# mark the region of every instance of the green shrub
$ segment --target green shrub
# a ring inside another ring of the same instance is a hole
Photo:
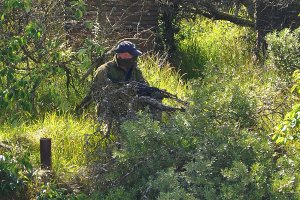
[[[284,71],[291,73],[296,69],[300,69],[300,28],[297,29],[293,31],[289,29],[285,29],[279,32],[275,32],[268,35],[266,38],[268,45],[268,63],[273,65],[278,68]]]
[[[104,200],[130,200],[135,199],[134,195],[131,194],[129,190],[125,190],[123,187],[118,187],[109,191],[108,195],[107,195],[104,197],[101,198]]]
[[[93,180],[97,183],[94,186],[101,190],[106,192],[114,189],[120,185],[127,191],[131,191],[137,197],[143,193],[143,190],[150,176],[163,169],[166,169],[170,167],[180,168],[188,157],[187,156],[187,152],[193,147],[193,138],[188,139],[188,134],[184,131],[179,130],[184,126],[182,121],[179,126],[172,123],[168,125],[171,127],[167,129],[161,126],[158,121],[153,121],[147,113],[140,113],[138,119],[126,122],[122,126],[122,131],[118,137],[118,143],[111,143],[106,146],[97,148],[102,148],[102,151],[100,150],[95,151],[98,155],[102,155],[94,163],[90,163],[92,168],[92,177],[97,177],[102,176]]]
[[[298,98],[296,98],[293,106],[291,110],[287,112],[281,122],[275,128],[272,139],[276,143],[277,147],[276,156],[276,165],[278,166],[278,170],[273,175],[272,188],[278,199],[300,199],[295,197],[300,196],[300,177],[299,175],[300,171],[299,148],[300,144],[299,125],[300,106],[298,102]],[[293,75],[294,82],[291,95],[299,96],[299,87],[300,83],[299,81],[300,75],[299,70],[296,70]]]
[[[235,87],[229,104],[231,118],[238,122],[242,128],[252,128],[256,125],[255,112],[255,105],[253,101],[253,99],[251,103],[251,99],[243,92],[237,87]]]
[[[100,164],[99,160],[93,176],[98,177],[96,185],[101,186],[101,191],[112,191],[121,186],[137,198],[144,196],[151,199],[230,199],[234,198],[241,199],[259,199],[271,197],[272,193],[269,189],[272,174],[275,169],[272,158],[272,145],[266,135],[239,129],[235,122],[220,118],[216,119],[212,114],[213,110],[208,111],[201,106],[195,106],[186,113],[176,113],[167,125],[152,121],[149,116],[142,113],[136,121],[129,121],[123,124],[119,140],[121,146],[111,146],[108,152],[112,157],[110,162],[106,161]]]
[[[28,194],[27,191],[29,187],[33,173],[33,168],[31,163],[29,159],[30,153],[24,149],[15,148],[11,151],[6,152],[2,153],[0,150],[0,197],[7,197],[11,198],[12,197],[18,199],[25,199]]]
[[[58,184],[55,183],[50,181],[51,182],[46,182],[42,184],[40,182],[38,188],[34,188],[37,190],[35,194],[31,197],[37,200],[47,200],[51,199],[68,200],[85,200],[89,199],[88,195],[82,194],[80,193],[78,194],[68,191],[68,189],[63,187],[59,187]]]
[[[101,54],[103,50],[98,44],[87,39],[81,45],[80,49],[72,48],[70,46],[65,28],[65,19],[57,16],[65,15],[66,18],[77,20],[82,17],[85,8],[83,0],[76,0],[72,1],[72,6],[66,8],[66,4],[62,2],[56,2],[54,10],[52,3],[47,1],[41,1],[33,3],[32,1],[25,1],[5,0],[1,2],[0,13],[0,101],[0,109],[1,115],[0,120],[8,120],[13,121],[22,118],[26,120],[30,116],[36,116],[45,112],[62,111],[66,112],[72,111],[76,104],[77,98],[85,93],[86,83],[80,80],[81,76],[90,65],[93,56]],[[47,15],[44,15],[43,8],[49,11]],[[52,21],[53,17],[58,19],[55,24]],[[70,8],[69,12],[65,11]]]
[[[296,100],[291,110],[287,113],[281,123],[277,126],[274,134],[272,139],[278,144],[284,144],[289,143],[299,143],[300,139],[299,131],[300,123],[300,104]],[[300,71],[296,70],[295,72],[294,70],[293,76],[294,84],[291,90],[291,95],[295,94],[298,95],[300,94]]]
[[[172,168],[169,168],[169,169],[159,172],[152,177],[153,179],[149,181],[148,186],[148,193],[150,193],[151,194],[146,194],[148,198],[153,199],[162,199],[160,200],[166,199],[164,200],[171,199],[178,200],[183,199],[192,200],[196,199],[193,195],[188,193],[184,185],[185,183],[180,180],[181,179],[180,175],[176,173],[176,169]]]

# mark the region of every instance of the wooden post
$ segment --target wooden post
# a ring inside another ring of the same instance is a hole
[[[49,138],[41,138],[40,141],[40,151],[41,165],[41,169],[46,169],[50,170],[51,168],[51,139]]]

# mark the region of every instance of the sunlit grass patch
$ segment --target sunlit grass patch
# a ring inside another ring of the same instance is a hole
[[[184,80],[181,73],[173,67],[172,68],[171,64],[166,61],[165,58],[159,55],[149,55],[147,56],[141,57],[140,62],[139,60],[139,65],[145,78],[151,86],[157,87],[173,94],[182,99],[186,99],[187,96],[189,91],[189,83],[185,81]],[[166,100],[165,102],[171,103],[170,101]]]
[[[28,147],[31,153],[31,161],[33,162],[34,166],[38,168],[40,164],[39,149],[39,142],[41,138],[51,138],[52,142],[52,169],[57,174],[63,173],[67,175],[69,173],[77,172],[81,167],[85,166],[84,143],[85,134],[89,134],[93,132],[93,119],[76,118],[69,114],[58,115],[54,113],[50,114],[46,114],[44,118],[27,124],[26,123],[16,124],[15,125],[7,124],[0,128],[0,140],[10,142],[14,144],[29,146]]]
[[[195,20],[184,20],[180,25],[181,29],[177,36],[178,42],[178,63],[182,72],[187,73],[188,78],[204,77],[203,73],[206,67],[207,63],[212,63],[216,65],[231,67],[242,65],[251,57],[251,46],[253,43],[253,33],[248,29],[239,27],[230,22],[220,21],[212,21],[207,19],[199,18]]]

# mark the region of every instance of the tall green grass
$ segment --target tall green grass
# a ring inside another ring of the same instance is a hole
[[[173,94],[182,99],[186,99],[187,96],[189,91],[189,86],[188,82],[184,81],[182,75],[179,70],[176,69],[170,65],[163,56],[159,55],[149,55],[147,56],[143,56],[139,61],[139,66],[142,71],[143,75],[149,84],[158,88],[163,89]],[[173,104],[169,100],[165,100],[164,102]]]
[[[63,92],[59,91],[59,88],[66,82],[58,81],[56,83],[48,84],[49,88],[43,87],[41,91],[50,90],[48,91],[53,91],[52,96],[57,98],[49,103],[53,103],[53,112],[38,117],[34,120],[28,119],[17,120],[12,123],[11,121],[4,123],[0,128],[0,141],[5,141],[11,144],[26,146],[31,153],[31,160],[36,168],[39,168],[40,163],[39,152],[39,140],[44,137],[52,139],[52,168],[55,173],[65,178],[69,178],[76,173],[83,167],[85,167],[86,163],[85,152],[84,147],[86,134],[90,134],[94,132],[95,124],[93,118],[84,118],[86,117],[77,118],[70,114],[72,109],[70,106],[79,100],[73,97],[67,101]],[[181,74],[173,68],[160,56],[149,55],[143,57],[138,61],[145,77],[150,85],[158,87],[176,95],[181,98],[185,98],[188,91],[188,84],[181,79]],[[61,115],[57,110],[60,106],[62,110],[67,110],[70,112]],[[50,99],[46,99],[45,104]],[[167,103],[172,104],[172,102]]]
[[[194,20],[185,20],[180,23],[181,30],[177,36],[178,42],[178,57],[180,65],[180,72],[185,73],[187,78],[196,78],[200,77],[200,80],[194,80],[188,79],[188,84],[193,83],[194,87],[190,87],[192,93],[198,93],[199,99],[210,99],[206,103],[214,104],[210,106],[223,110],[225,105],[228,107],[237,90],[243,93],[254,104],[252,109],[255,114],[259,124],[270,131],[281,118],[281,113],[285,112],[285,105],[289,105],[290,101],[285,98],[288,86],[288,83],[284,80],[289,79],[284,74],[272,66],[266,65],[263,66],[257,63],[252,59],[255,35],[252,31],[247,28],[237,26],[229,22],[221,21],[214,21],[201,18]],[[271,114],[271,110],[282,103],[282,106],[277,111]]]
[[[58,115],[53,113],[51,114],[47,114],[42,118],[33,122],[17,124],[6,124],[0,127],[0,141],[6,141],[11,144],[26,146],[31,153],[31,161],[36,168],[39,168],[40,163],[39,150],[39,144],[40,138],[52,138],[52,169],[58,175],[66,178],[73,174],[78,172],[81,168],[85,166],[84,146],[85,142],[85,134],[89,134],[93,133],[93,119],[76,118],[70,114]]]
[[[180,26],[181,29],[177,36],[178,44],[178,59],[180,64],[180,68],[182,72],[186,73],[187,78],[203,77],[206,65],[210,63],[217,66],[222,66],[227,65],[227,67],[233,66],[238,66],[244,64],[251,56],[251,44],[253,41],[253,33],[248,29],[239,27],[229,22],[223,21],[213,21],[201,18],[198,18],[194,21],[188,20],[183,20]]]

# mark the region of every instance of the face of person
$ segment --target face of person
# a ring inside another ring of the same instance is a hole
[[[126,52],[122,53],[118,53],[117,56],[118,59],[132,59],[133,57],[130,53]]]
[[[118,53],[117,55],[117,59],[119,67],[120,67],[125,70],[127,70],[131,68],[136,60],[134,57],[134,56],[127,52],[123,52],[125,53]]]

